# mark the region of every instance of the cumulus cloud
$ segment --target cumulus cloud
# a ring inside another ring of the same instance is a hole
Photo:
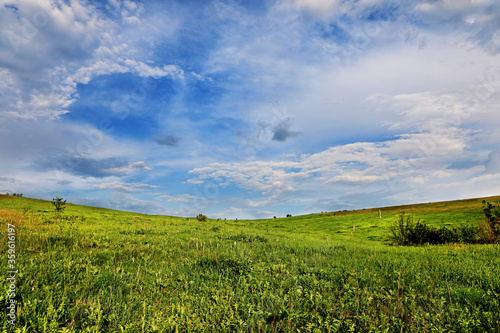
[[[133,33],[122,34],[127,30],[117,22],[103,14],[97,7],[89,3],[57,1],[53,2],[40,1],[24,2],[13,1],[4,5],[0,15],[0,34],[3,38],[0,44],[0,86],[5,93],[0,95],[3,117],[38,118],[42,117],[56,118],[68,112],[68,107],[78,98],[77,83],[87,84],[96,76],[120,73],[130,73],[142,77],[170,77],[176,79],[183,79],[184,71],[176,65],[161,65],[157,66],[146,63],[136,51],[135,47],[138,42]],[[139,17],[143,12],[143,5],[130,1],[110,5],[129,23],[140,23]]]
[[[294,180],[299,179],[306,178],[307,174],[301,171],[291,172],[287,170],[295,167],[300,167],[300,163],[288,162],[275,162],[253,161],[251,162],[243,162],[231,164],[221,163],[214,163],[205,167],[192,169],[188,173],[198,175],[199,180],[204,180],[211,179],[217,184],[229,182],[235,183],[239,186],[248,190],[261,192],[262,194],[277,197],[281,196],[289,192],[293,191]]]
[[[39,116],[54,117],[66,112],[67,105],[73,101],[75,90],[59,84],[65,80],[53,74],[57,67],[64,66],[72,66],[76,62],[84,62],[92,57],[92,52],[97,44],[99,30],[110,28],[110,23],[103,20],[89,8],[80,3],[74,2],[70,5],[63,3],[54,4],[44,1],[22,2],[14,1],[0,12],[0,27],[1,35],[5,37],[0,48],[1,58],[0,67],[8,71],[12,79],[6,84],[17,93],[14,100],[4,105],[10,113],[22,116]]]
[[[481,137],[481,133],[461,126],[475,110],[467,110],[467,115],[460,113],[463,117],[457,122],[456,118],[448,118],[442,113],[454,115],[464,110],[465,104],[459,96],[442,92],[440,93],[420,93],[401,95],[377,99],[381,103],[393,107],[401,116],[397,122],[388,122],[387,126],[400,131],[396,138],[379,142],[359,142],[335,146],[314,154],[294,155],[294,160],[270,161],[258,161],[231,163],[214,163],[205,167],[192,169],[190,173],[197,176],[190,181],[196,183],[211,181],[217,183],[231,183],[241,188],[259,192],[266,199],[258,201],[251,200],[241,204],[248,208],[277,205],[282,197],[294,198],[298,193],[314,188],[320,193],[328,193],[328,188],[336,187],[338,193],[341,189],[363,193],[370,190],[383,193],[391,200],[390,196],[405,188],[416,188],[433,184],[466,175],[471,167],[479,163],[463,162],[463,156],[474,141]],[[489,159],[489,170],[495,170],[497,154],[492,153]],[[477,150],[478,156],[484,155],[485,151]]]

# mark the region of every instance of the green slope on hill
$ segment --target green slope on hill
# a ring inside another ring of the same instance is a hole
[[[457,244],[434,246],[400,247],[387,244],[388,228],[402,210],[412,214],[415,218],[434,226],[476,224],[483,218],[481,199],[476,199],[381,208],[382,220],[378,219],[378,209],[324,213],[275,219],[227,221],[210,219],[202,223],[193,218],[148,215],[69,204],[57,220],[50,201],[0,196],[0,254],[7,264],[9,223],[15,235],[15,326],[8,323],[7,308],[11,299],[7,292],[12,285],[4,279],[4,291],[0,296],[0,306],[7,310],[0,313],[4,331],[47,332],[292,332],[445,332],[500,332],[500,246]],[[496,202],[500,197],[489,197],[487,201]]]

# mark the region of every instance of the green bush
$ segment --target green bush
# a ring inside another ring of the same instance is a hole
[[[464,226],[458,227],[454,227],[453,230],[453,237],[455,237],[451,240],[454,242],[465,243],[476,243],[478,242],[478,238],[479,230],[478,228],[471,225],[466,225]],[[450,242],[452,241],[447,241]]]
[[[475,226],[468,225],[457,227],[450,229],[446,227],[437,228],[421,223],[420,221],[414,222],[413,217],[402,212],[396,221],[390,228],[392,235],[391,239],[394,244],[401,245],[441,244],[450,243],[476,243],[479,230]]]
[[[402,212],[398,218],[395,222],[390,228],[392,235],[392,240],[395,244],[400,245],[411,245],[416,237],[416,232],[420,231],[421,227],[416,227],[416,226],[413,220],[413,217]]]
[[[207,216],[202,214],[200,214],[196,217],[198,221],[202,222],[206,222],[207,220]]]
[[[57,213],[64,211],[66,203],[66,200],[61,199],[63,198],[56,197],[55,199],[54,197],[51,203],[54,205],[55,211]]]

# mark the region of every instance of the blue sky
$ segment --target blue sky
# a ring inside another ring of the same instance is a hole
[[[0,192],[15,192],[47,200],[59,195],[71,202],[155,214],[190,216],[202,213],[214,218],[258,218],[496,195],[500,194],[500,54],[500,3],[492,0],[463,0],[403,1],[386,0],[174,1],[82,1],[0,0]]]

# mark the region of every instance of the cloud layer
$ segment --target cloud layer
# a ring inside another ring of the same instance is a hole
[[[49,199],[56,193],[76,202],[153,213],[191,215],[202,212],[214,217],[257,217],[493,195],[500,189],[499,127],[500,79],[500,3],[491,0],[383,1],[291,0],[251,3],[239,1],[194,2],[170,1],[30,1],[0,0],[0,191],[12,191]]]

